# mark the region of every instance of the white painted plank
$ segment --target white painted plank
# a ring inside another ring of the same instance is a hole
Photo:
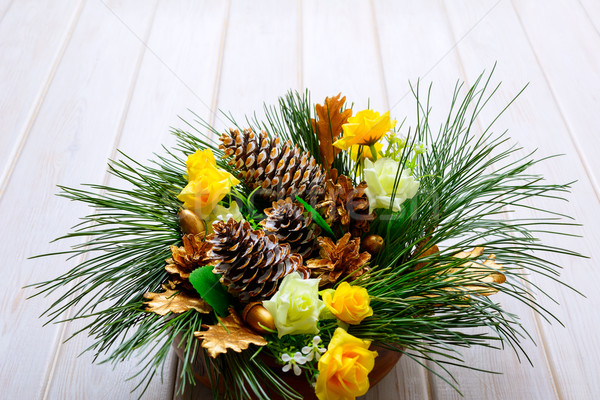
[[[298,72],[297,7],[295,2],[281,2],[274,0],[263,0],[250,3],[245,1],[233,0],[231,4],[231,8],[225,44],[222,70],[220,77],[217,108],[232,114],[238,123],[243,126],[245,114],[251,116],[255,111],[260,120],[264,120],[263,103],[274,104],[278,97],[285,94],[288,90],[298,88]],[[218,114],[214,125],[219,129],[227,129],[232,125],[223,117]]]
[[[0,303],[0,355],[0,384],[4,397],[24,399],[43,398],[47,383],[67,386],[68,398],[116,398],[129,391],[133,384],[97,369],[93,380],[82,382],[70,381],[70,373],[62,376],[52,376],[55,356],[60,353],[59,339],[63,328],[53,325],[44,327],[37,317],[53,298],[23,301],[33,291],[20,289],[24,285],[52,278],[72,267],[75,262],[65,262],[60,257],[30,261],[26,257],[65,248],[46,242],[64,233],[87,211],[85,206],[54,197],[56,183],[75,186],[83,182],[101,182],[105,174],[106,158],[112,153],[122,111],[126,103],[142,46],[101,2],[88,2],[46,96],[0,204],[0,219],[2,226],[13,228],[1,231],[0,252],[5,257],[1,267],[3,275]],[[149,25],[154,7],[152,3],[141,2],[122,4],[107,2],[109,6],[136,19],[131,25],[135,31],[144,32]],[[45,381],[54,378],[61,381]]]
[[[123,113],[124,122],[118,148],[133,158],[140,161],[151,158],[153,152],[161,152],[161,146],[174,143],[169,131],[170,126],[184,127],[177,114],[186,115],[188,107],[204,118],[209,119],[209,111],[206,106],[212,98],[218,69],[220,44],[217,39],[221,37],[226,13],[226,4],[207,1],[184,0],[176,2],[162,2],[158,7],[130,104]],[[56,374],[62,376],[68,375],[74,370],[73,380],[83,385],[97,374],[98,366],[92,365],[88,357],[76,358],[79,352],[91,344],[86,336],[78,336],[66,345],[60,354]],[[175,385],[176,361],[174,354],[166,361],[165,380],[159,392],[149,391],[144,395],[144,399],[161,398]],[[113,379],[124,381],[132,374],[133,368],[129,362],[115,371],[107,370],[103,374],[112,375]],[[66,337],[79,329],[81,324],[73,323],[67,329]],[[51,398],[61,395],[67,390],[59,387],[52,392]],[[111,177],[109,185],[123,184]],[[126,397],[124,392],[118,398]],[[158,376],[155,383],[159,385]]]
[[[218,89],[217,81],[222,57],[222,42],[228,9],[227,2],[211,0],[180,0],[176,2],[162,1],[159,6],[130,108],[127,113],[119,148],[136,159],[143,160],[151,157],[153,152],[162,152],[161,145],[169,146],[175,142],[170,132],[171,127],[183,129],[189,128],[178,118],[192,119],[189,109],[206,120],[210,120],[212,103]]]
[[[8,174],[16,159],[47,88],[52,78],[55,68],[68,41],[70,33],[78,17],[82,2],[78,0],[62,0],[53,2],[17,1],[11,5],[6,2],[0,5],[0,74],[0,126],[2,130],[0,137],[0,194],[3,191]]]
[[[467,76],[474,76],[495,59],[499,61],[496,78],[505,80],[497,101],[507,101],[525,82],[530,81],[531,85],[510,111],[500,122],[499,127],[508,126],[513,137],[527,150],[539,148],[538,157],[565,152],[565,157],[538,166],[535,170],[544,174],[549,182],[565,182],[580,178],[568,205],[559,204],[559,210],[567,212],[586,224],[583,229],[573,229],[568,231],[584,235],[584,239],[550,237],[545,239],[548,243],[562,246],[588,254],[592,253],[600,239],[598,205],[596,194],[569,135],[568,127],[563,119],[516,15],[510,4],[488,1],[475,4],[465,1],[446,3],[455,36],[459,36],[478,21],[482,12],[493,9],[484,22],[465,37],[458,47]],[[550,371],[559,398],[593,399],[600,391],[596,377],[599,371],[598,358],[600,354],[599,344],[591,333],[600,328],[600,317],[592,305],[600,302],[600,296],[596,290],[600,277],[591,260],[580,260],[554,255],[547,258],[565,267],[561,279],[587,294],[589,299],[583,299],[568,289],[551,282],[536,278],[535,282],[547,289],[562,306],[555,306],[546,300],[542,302],[566,324],[566,329],[541,323],[542,340],[549,362]],[[507,380],[508,384],[518,387],[526,394],[535,380]],[[557,204],[538,199],[536,204],[544,207]],[[547,374],[536,367],[536,373]],[[550,389],[553,385],[548,381],[547,385]],[[440,392],[442,398],[446,393]]]
[[[318,1],[308,0],[302,2],[303,38],[302,46],[303,50],[302,68],[303,86],[311,90],[313,101],[320,104],[327,96],[334,96],[341,92],[347,97],[347,101],[354,102],[355,110],[366,109],[370,101],[370,109],[381,110],[388,108],[378,51],[378,46],[370,4],[365,1]]]
[[[408,83],[416,84],[418,78],[422,79],[424,90],[431,81],[435,82],[432,102],[433,112],[443,114],[448,106],[448,96],[452,91],[457,80],[461,78],[458,58],[448,39],[448,26],[438,1],[403,2],[389,1],[374,1],[375,22],[380,42],[384,77],[388,95],[391,115],[400,122],[406,117],[403,133],[407,135],[409,126],[414,126],[416,118],[415,100]],[[416,399],[431,399],[428,374],[426,369],[408,357],[402,357],[398,367],[394,370],[395,376],[387,385],[385,380],[368,394],[374,399],[393,399],[397,398]],[[406,40],[418,36],[419,40]]]
[[[600,193],[600,159],[596,156],[600,151],[600,135],[590,133],[600,131],[600,115],[598,111],[600,104],[600,36],[582,7],[559,0],[548,1],[513,2],[522,27],[532,47],[553,95],[566,122],[576,149],[597,192]]]
[[[1,0],[0,3],[0,23],[14,2],[14,0]]]
[[[600,3],[595,0],[579,0],[578,2],[580,6],[582,6],[586,13],[586,16],[589,22],[593,24],[599,36],[600,34]]]

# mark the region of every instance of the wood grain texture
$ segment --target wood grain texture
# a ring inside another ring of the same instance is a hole
[[[600,38],[592,21],[587,18],[585,9],[578,4],[557,1],[548,3],[515,1],[513,4],[522,29],[529,43],[560,112],[568,128],[575,148],[600,201],[600,159],[596,156],[600,150],[600,136],[587,133],[596,131],[600,125],[600,113],[598,113],[598,102],[600,98],[600,81],[596,79],[589,80],[589,76],[598,75],[600,68]]]
[[[72,204],[54,196],[57,183],[76,186],[81,182],[102,182],[105,176],[106,160],[112,153],[123,108],[126,103],[131,82],[137,74],[136,65],[142,46],[103,3],[90,1],[82,12],[81,19],[64,54],[3,197],[0,218],[4,227],[26,223],[31,227],[22,235],[15,235],[13,229],[2,229],[2,253],[8,265],[20,267],[4,269],[2,284],[2,336],[0,340],[2,359],[0,375],[3,396],[10,398],[113,398],[129,391],[133,385],[110,374],[111,368],[100,368],[90,377],[73,380],[83,370],[94,370],[89,366],[79,370],[77,362],[83,363],[84,358],[74,360],[69,366],[55,363],[61,355],[64,325],[43,327],[37,317],[51,302],[52,298],[21,301],[33,291],[20,289],[24,285],[56,276],[75,264],[59,258],[27,261],[26,257],[56,250],[55,245],[45,244],[51,239],[66,232],[77,220],[76,214],[81,215],[87,211],[85,206]],[[135,31],[146,32],[154,10],[154,3],[121,5],[107,2],[116,10],[137,18],[131,25]],[[18,209],[27,210],[24,214],[14,212]],[[13,358],[7,354],[19,354]]]
[[[273,104],[277,102],[277,98],[289,90],[298,88],[298,23],[297,5],[294,1],[283,2],[275,0],[261,0],[250,3],[238,0],[233,0],[231,4],[224,49],[223,63],[220,77],[218,97],[216,107],[233,115],[240,124],[245,125],[245,115],[252,117],[255,111],[260,120],[263,115],[263,104]],[[232,125],[223,115],[217,114],[214,125],[219,129],[227,129]]]
[[[34,120],[42,100],[54,74],[55,69],[60,59],[78,18],[82,3],[78,0],[66,0],[40,4],[35,1],[18,1],[13,4],[0,4],[0,65],[0,110],[0,126],[2,130],[0,137],[0,196],[4,190],[8,178]]]
[[[510,80],[504,79],[503,88],[495,100],[504,103],[526,82],[530,82],[528,89],[501,121],[502,125],[510,127],[510,134],[528,151],[539,147],[538,156],[564,153],[565,156],[539,166],[533,170],[544,174],[549,182],[567,182],[577,175],[581,180],[574,188],[568,208],[569,213],[579,221],[586,221],[583,229],[558,229],[577,234],[583,234],[587,240],[555,236],[543,237],[547,242],[579,251],[585,254],[594,254],[588,244],[598,242],[598,214],[593,211],[598,205],[593,186],[588,178],[583,164],[571,139],[569,129],[558,108],[530,45],[524,35],[515,12],[510,4],[500,3],[488,17],[487,22],[462,41],[458,49],[464,61],[466,74],[474,77],[484,66],[484,61],[494,57],[499,61],[498,77],[511,76]],[[593,288],[600,277],[592,261],[551,255],[548,259],[565,268],[561,280],[576,287],[587,295],[589,299],[583,299],[567,288],[550,281],[535,277],[534,282],[543,286],[562,306],[558,307],[547,299],[542,299],[542,304],[549,307],[568,328],[563,330],[556,325],[551,326],[537,319],[541,340],[537,342],[544,350],[552,379],[545,385],[551,390],[556,390],[558,398],[592,398],[599,390],[596,382],[591,376],[597,373],[598,342],[586,334],[600,325],[597,313],[593,311],[592,305],[598,302],[598,293]],[[460,1],[448,6],[448,13],[456,31],[461,30],[455,21],[475,20],[480,12],[494,6],[495,2],[480,2],[476,8],[472,3]],[[547,382],[547,378],[535,377],[517,385],[524,394],[537,381]],[[562,211],[566,206],[538,199],[536,203],[544,207],[552,205]],[[535,216],[534,212],[527,212],[527,216]],[[535,374],[544,372],[536,368]]]
[[[385,71],[390,93],[398,93],[399,99],[392,102],[395,114],[402,115],[407,114],[407,126],[415,123],[414,98],[408,86],[407,79],[411,79],[414,85],[418,78],[422,78],[421,91],[426,90],[430,82],[433,82],[431,119],[434,127],[438,126],[446,114],[451,94],[458,79],[468,80],[477,76],[465,77],[462,64],[469,61],[460,58],[456,48],[464,37],[485,15],[488,10],[483,9],[479,11],[475,20],[464,21],[460,27],[465,31],[455,37],[441,2],[429,1],[409,4],[382,1],[375,3],[381,32],[384,65],[390,69]],[[505,375],[483,374],[457,368],[450,368],[460,384],[460,389],[467,398],[487,398],[487,393],[492,393],[499,398],[516,398],[523,394],[522,389],[505,383],[514,379],[529,380],[533,382],[527,394],[531,398],[552,398],[553,393],[544,390],[545,384],[536,382],[541,381],[539,371],[535,371],[537,375],[525,365],[520,365],[517,356],[511,351],[497,352],[486,349],[469,349],[461,352],[466,364],[492,370],[505,372]],[[535,321],[529,309],[518,302],[502,299],[503,305],[508,309],[522,316],[524,325],[535,328]],[[456,395],[448,385],[440,379],[431,375],[432,391],[436,398],[451,398]],[[544,364],[544,352],[530,342],[525,344],[525,349],[536,364]],[[407,40],[426,17],[429,21],[428,30],[421,33],[418,41]],[[404,57],[414,61],[408,63],[401,62]],[[550,378],[546,373],[546,380]]]
[[[302,70],[304,86],[310,89],[314,102],[321,102],[327,97],[341,92],[360,109],[366,108],[370,104],[371,109],[388,109],[381,70],[376,31],[373,22],[372,9],[369,2],[357,0],[345,1],[339,0],[326,2],[311,0],[302,0],[302,47]]]
[[[81,325],[43,326],[37,316],[55,297],[23,300],[33,292],[21,286],[56,276],[74,265],[59,258],[25,260],[29,256],[66,247],[45,243],[67,231],[87,209],[54,196],[56,184],[78,186],[81,182],[120,184],[105,174],[106,159],[115,156],[117,147],[141,162],[173,141],[168,127],[186,127],[177,116],[192,119],[187,107],[222,130],[231,124],[213,111],[219,108],[231,112],[239,121],[256,111],[260,119],[263,102],[272,103],[288,90],[310,88],[314,103],[341,91],[358,108],[389,109],[398,120],[407,117],[405,128],[414,122],[415,108],[408,81],[433,82],[433,116],[444,116],[455,82],[461,78],[469,86],[480,73],[497,62],[496,81],[504,81],[497,96],[477,122],[480,128],[529,81],[529,88],[496,124],[497,132],[510,127],[510,136],[527,151],[539,148],[538,157],[559,153],[566,155],[534,167],[552,183],[578,179],[569,203],[540,200],[531,206],[553,206],[572,215],[585,226],[566,230],[584,238],[548,236],[545,240],[592,256],[600,240],[599,143],[600,35],[600,7],[596,0],[468,1],[316,0],[280,1],[160,0],[154,1],[60,0],[51,5],[36,2],[0,0],[0,226],[1,281],[0,289],[0,397],[22,399],[137,398],[129,392],[135,383],[124,380],[135,370],[135,359],[116,367],[91,365],[89,356],[75,357],[91,343],[84,335],[64,344],[60,343]],[[535,278],[561,305],[544,298],[541,302],[567,326],[547,323],[516,302],[499,296],[496,300],[518,315],[537,343],[524,342],[535,367],[519,361],[510,350],[465,349],[462,353],[467,364],[504,373],[496,376],[452,367],[465,399],[596,399],[600,393],[600,343],[596,338],[600,325],[597,261],[551,255],[549,260],[565,267],[561,279],[582,291],[587,299],[550,280]],[[421,399],[461,399],[453,389],[404,355],[395,370],[367,394],[364,400]],[[156,379],[143,399],[210,399],[209,391],[198,386],[177,394],[178,364],[174,356],[167,361],[162,382]],[[535,211],[525,210],[514,215],[535,216]]]

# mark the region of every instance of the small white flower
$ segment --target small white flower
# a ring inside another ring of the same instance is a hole
[[[302,365],[306,363],[307,361],[306,357],[301,354],[300,352],[296,352],[294,355],[294,361],[299,364]]]
[[[318,345],[321,341],[321,340],[320,336],[314,336],[313,341],[312,339],[313,347],[319,346]]]
[[[301,368],[298,366],[304,364],[308,361],[307,357],[303,356],[301,352],[295,352],[292,358],[289,354],[285,353],[281,355],[281,359],[285,364],[282,368],[282,372],[287,372],[293,369],[294,374],[298,376],[301,374]]]
[[[423,144],[416,144],[414,150],[416,154],[422,154],[426,152],[427,150],[426,146]]]
[[[327,349],[318,347],[318,346],[321,341],[321,339],[319,336],[315,336],[312,341],[312,345],[310,346],[304,346],[302,349],[302,353],[306,355],[306,359],[307,361],[311,361],[314,359],[318,361],[320,358],[321,354],[325,352],[326,350]]]

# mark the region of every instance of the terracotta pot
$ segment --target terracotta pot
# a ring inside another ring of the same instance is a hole
[[[371,350],[377,351],[379,355],[375,360],[375,364],[374,368],[369,375],[370,384],[372,388],[387,375],[394,367],[402,354],[401,352],[392,351],[381,347],[372,345]],[[269,356],[263,355],[262,360],[270,367],[281,372],[279,376],[289,385],[302,395],[305,400],[317,400],[313,387],[311,387],[303,376],[296,376],[291,372],[285,373],[281,371],[281,366],[276,360]],[[196,381],[209,388],[211,387],[203,357],[199,356],[194,361],[193,369]],[[179,347],[180,339],[176,338],[173,345],[179,359],[183,361],[183,348]],[[278,400],[278,397],[272,397],[273,400]]]

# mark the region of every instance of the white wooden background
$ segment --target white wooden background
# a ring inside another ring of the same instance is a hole
[[[389,110],[399,119],[414,116],[414,103],[408,92],[408,80],[435,81],[434,113],[442,118],[456,79],[472,83],[478,74],[498,61],[496,81],[503,80],[503,87],[480,124],[529,81],[531,86],[500,121],[497,128],[509,127],[512,137],[527,150],[538,148],[540,157],[561,152],[566,155],[537,167],[552,183],[578,180],[564,210],[586,225],[573,231],[584,238],[551,238],[551,242],[585,253],[592,259],[551,258],[564,266],[563,279],[587,295],[586,299],[557,284],[540,280],[561,305],[543,301],[567,326],[549,325],[513,300],[501,299],[512,312],[518,313],[536,341],[524,344],[535,366],[519,362],[513,352],[473,349],[463,352],[469,365],[504,372],[500,376],[453,369],[466,399],[597,399],[600,395],[600,314],[600,276],[594,258],[600,243],[600,2],[596,0],[458,0],[447,1],[337,0],[260,1],[224,0],[122,0],[0,0],[0,399],[131,399],[134,382],[125,380],[135,368],[135,360],[116,367],[92,365],[90,354],[76,357],[90,342],[84,335],[62,343],[80,324],[46,326],[37,317],[52,299],[24,300],[31,292],[22,286],[56,276],[74,265],[57,258],[27,261],[28,256],[60,249],[48,241],[66,232],[87,209],[54,196],[57,184],[114,183],[106,174],[106,160],[120,149],[143,161],[164,144],[172,143],[168,126],[183,127],[176,115],[188,116],[187,107],[221,127],[227,126],[214,112],[219,107],[239,116],[260,109],[263,101],[272,102],[289,89],[311,88],[314,101],[341,92],[359,107],[366,107],[368,98],[375,110]],[[396,369],[367,395],[366,399],[459,399],[459,395],[438,378],[403,358]],[[177,361],[171,356],[162,381],[154,381],[143,399],[191,398],[175,396]],[[195,389],[194,398],[211,398],[205,390]]]

